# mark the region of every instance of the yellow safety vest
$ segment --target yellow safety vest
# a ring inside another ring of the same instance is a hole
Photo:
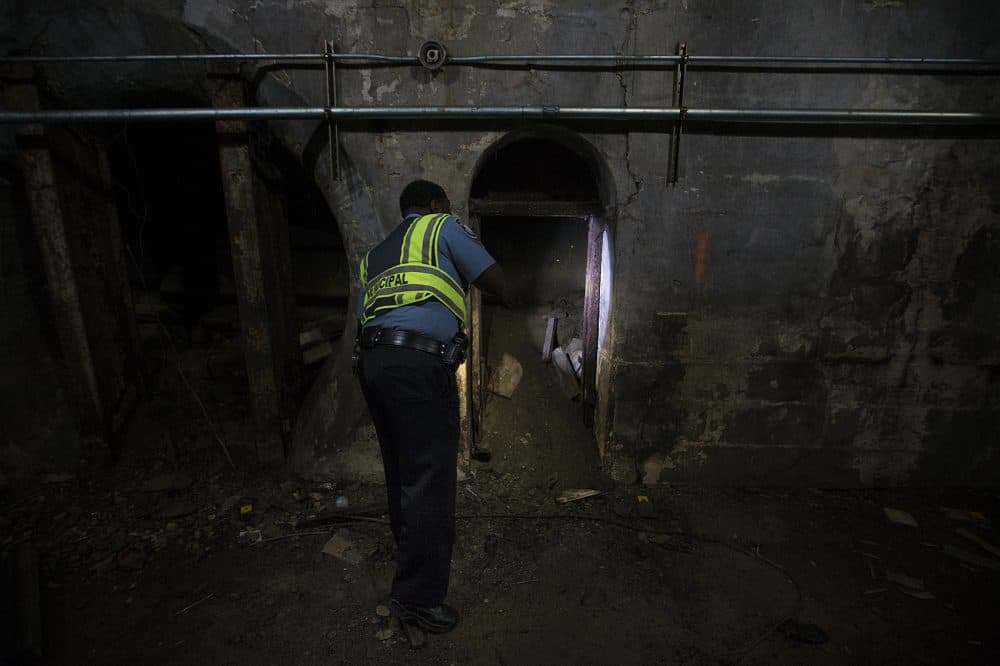
[[[466,318],[465,292],[453,277],[439,267],[439,234],[448,214],[432,214],[419,217],[412,222],[404,235],[400,250],[399,263],[388,268],[369,280],[368,275],[368,263],[370,252],[365,255],[360,268],[360,277],[364,295],[362,325],[367,324],[380,313],[399,307],[424,302],[433,298],[439,301],[453,313],[464,328]]]

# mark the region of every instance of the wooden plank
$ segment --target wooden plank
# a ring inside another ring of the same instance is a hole
[[[95,146],[98,165],[98,174],[103,191],[102,210],[104,221],[103,228],[108,257],[106,276],[113,305],[118,309],[116,321],[124,364],[125,382],[135,388],[135,402],[145,390],[140,345],[133,297],[126,260],[120,219],[114,193],[114,182],[111,172],[106,141],[102,140]],[[121,405],[122,413],[131,410],[135,405]]]
[[[44,268],[53,316],[64,364],[68,371],[69,381],[75,400],[83,435],[106,437],[107,425],[85,323],[61,205],[57,188],[54,164],[44,128],[40,125],[21,125],[17,133],[25,185],[32,222]],[[3,69],[5,106],[12,111],[36,111],[40,108],[37,88],[33,72],[23,66]]]
[[[138,334],[112,178],[104,142],[66,127],[55,126],[47,128],[61,199],[65,203],[64,212],[68,241],[97,383],[105,413],[104,417],[113,454],[122,442],[124,428],[138,404],[141,393],[141,364]]]
[[[524,199],[512,200],[470,199],[469,203],[470,219],[474,214],[481,217],[494,216],[527,217],[581,217],[598,216],[601,211],[601,205],[599,201],[560,201]]]
[[[266,240],[267,234],[261,231],[255,197],[250,139],[245,121],[218,121],[216,125],[225,202],[248,380],[257,430],[256,454],[259,464],[282,463],[285,458],[284,450],[281,381],[278,374],[271,308],[282,308],[280,304],[270,303],[265,291],[262,240]],[[243,81],[235,76],[218,75],[209,78],[208,87],[213,105],[217,108],[243,107],[246,103]]]
[[[481,430],[483,414],[484,381],[485,373],[483,353],[483,340],[484,336],[482,310],[482,298],[480,290],[475,287],[470,287],[469,295],[470,305],[470,349],[469,360],[471,375],[470,379],[471,397],[471,435],[470,448],[478,448],[481,441]],[[480,217],[475,214],[470,214],[470,226],[474,232],[481,237],[481,228]]]
[[[594,216],[589,219],[586,276],[583,319],[583,343],[584,349],[582,391],[582,402],[585,422],[588,427],[593,426],[596,401],[597,339],[598,335],[600,310],[600,290],[604,224],[601,218]]]
[[[268,183],[278,183],[281,179],[276,169],[264,176],[266,160],[258,159],[255,164],[254,175],[254,195],[257,206],[258,228],[260,236],[264,294],[268,305],[268,317],[272,340],[282,419],[282,435],[286,438],[291,435],[291,420],[286,416],[292,413],[301,378],[302,366],[306,361],[296,341],[300,333],[291,270],[291,257],[289,237],[285,211],[281,199]]]
[[[549,316],[547,320],[546,330],[543,342],[541,361],[546,362],[550,362],[552,352],[555,345],[556,333],[556,324],[557,320],[556,316]]]

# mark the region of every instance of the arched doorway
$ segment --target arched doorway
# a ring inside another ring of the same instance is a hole
[[[491,451],[491,466],[500,474],[511,472],[527,487],[593,481],[599,464],[592,427],[598,399],[597,380],[602,323],[607,318],[610,271],[606,261],[609,195],[602,161],[591,146],[567,130],[547,129],[509,134],[492,147],[480,161],[469,193],[470,224],[506,271],[508,296],[506,305],[481,299],[475,290],[470,298],[473,336],[469,367],[469,439],[473,455],[479,448]]]

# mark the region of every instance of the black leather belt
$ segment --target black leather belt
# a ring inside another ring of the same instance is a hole
[[[406,330],[375,328],[365,328],[362,333],[360,345],[364,348],[373,348],[378,345],[394,346],[415,349],[441,357],[444,353],[446,344],[428,336]]]

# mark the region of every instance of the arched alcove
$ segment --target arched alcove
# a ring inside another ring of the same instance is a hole
[[[215,420],[250,425],[247,413],[256,410],[254,390],[250,387],[239,279],[234,270],[234,251],[241,254],[227,210],[220,147],[238,142],[248,147],[252,196],[239,204],[241,214],[258,220],[259,279],[266,295],[280,413],[288,425],[343,334],[350,297],[350,270],[345,243],[327,196],[288,145],[269,125],[248,126],[240,132],[221,134],[215,123],[190,121],[91,125],[50,129],[61,198],[66,202],[67,229],[71,240],[80,237],[80,251],[74,254],[74,267],[95,364],[109,366],[107,373],[98,366],[99,389],[115,426],[113,447],[145,448],[144,438],[127,435],[138,428],[124,428],[134,414],[153,419],[175,440],[192,441]],[[107,313],[88,305],[92,300],[101,304],[111,263],[90,259],[83,218],[94,218],[97,229],[106,229],[120,247],[122,283],[128,293],[125,319],[131,319],[136,332],[138,364],[146,371],[143,389],[127,386],[115,376],[105,382],[102,374],[122,374],[117,346],[100,342],[108,337]],[[209,106],[209,101],[196,90],[182,91],[147,80],[140,93],[108,94],[111,106],[180,108]],[[106,189],[110,213],[102,216],[95,202],[70,206],[85,187]],[[87,146],[106,161],[106,173],[76,157]],[[73,99],[50,99],[47,106],[74,106]],[[233,438],[252,445],[255,434],[249,431]],[[183,372],[183,381],[177,385],[175,367]],[[145,408],[135,400],[141,391],[145,396]],[[232,454],[253,458],[252,449],[240,454]]]
[[[592,427],[599,400],[597,377],[602,336],[610,305],[610,248],[609,223],[614,198],[604,161],[591,145],[574,133],[558,128],[542,128],[510,133],[483,154],[470,189],[469,216],[487,248],[504,268],[508,291],[505,305],[472,298],[473,342],[469,372],[472,447],[494,450],[494,463],[502,471],[517,469],[521,478],[537,486],[559,476],[564,482],[587,483],[599,466]],[[520,367],[520,380],[514,388],[508,378],[512,367]]]

